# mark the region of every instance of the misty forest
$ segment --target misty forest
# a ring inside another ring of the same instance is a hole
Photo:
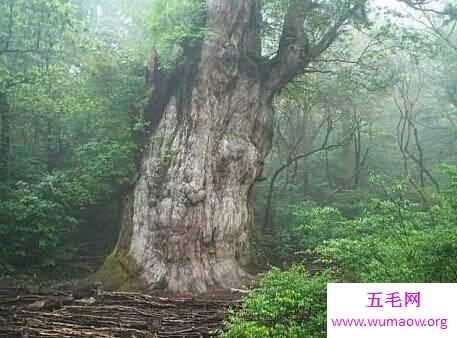
[[[234,337],[317,338],[326,337],[326,285],[330,282],[457,282],[457,3],[452,0],[0,0],[0,337]]]

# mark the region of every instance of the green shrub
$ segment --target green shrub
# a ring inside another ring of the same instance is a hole
[[[58,259],[64,257],[64,239],[77,223],[76,219],[70,216],[68,209],[59,198],[49,180],[37,185],[31,185],[21,182],[16,185],[16,189],[9,193],[6,199],[0,202],[0,244],[0,272],[12,272],[19,269],[26,270],[37,268],[51,268],[56,264]]]
[[[78,148],[75,155],[77,161],[68,169],[57,170],[52,174],[45,176],[36,184],[21,182],[9,189],[2,188],[2,198],[0,202],[0,257],[0,273],[11,272],[25,272],[38,271],[42,272],[50,268],[55,269],[62,259],[74,253],[68,248],[76,243],[75,239],[82,231],[87,217],[86,213],[90,208],[116,205],[112,198],[117,196],[119,191],[127,186],[134,169],[134,165],[131,159],[134,147],[130,144],[124,145],[114,142],[108,143],[100,143],[92,142]],[[87,226],[94,227],[93,223]]]
[[[305,201],[285,207],[283,213],[288,215],[289,224],[285,223],[275,228],[276,237],[275,248],[273,254],[276,262],[296,262],[304,258],[311,259],[310,252],[324,241],[336,238],[340,238],[349,232],[347,220],[341,214],[338,209],[330,207],[318,207],[307,201]],[[284,222],[286,221],[286,217],[278,217]]]
[[[153,44],[158,54],[163,68],[170,68],[179,61],[183,55],[179,45],[186,41],[197,41],[202,39],[204,35],[204,31],[201,24],[205,12],[204,3],[200,0],[174,0],[160,1],[156,0],[152,4],[151,14],[148,21],[150,32],[153,37]]]
[[[315,251],[320,263],[327,267],[331,267],[339,272],[343,280],[354,282],[453,282],[457,281],[457,224],[456,220],[457,208],[454,198],[457,194],[456,171],[454,167],[447,167],[451,180],[450,188],[435,197],[435,204],[432,208],[426,209],[399,196],[386,200],[371,200],[361,218],[346,221],[351,224],[348,228],[353,229],[353,233],[348,233],[342,238],[330,240],[322,243]]]
[[[226,338],[248,338],[269,337],[274,338],[295,337],[300,338],[304,337],[313,338],[325,337],[326,317],[326,284],[329,279],[325,276],[312,277],[306,273],[305,268],[300,266],[295,266],[284,272],[274,269],[262,276],[256,287],[244,300],[242,309],[232,315],[227,324],[229,330],[222,335]]]

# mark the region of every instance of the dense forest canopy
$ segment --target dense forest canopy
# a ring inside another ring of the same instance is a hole
[[[457,4],[451,1],[417,0],[377,1],[355,0],[312,1],[308,0],[0,0],[0,277],[18,279],[62,280],[87,277],[103,280],[105,287],[194,294],[217,288],[243,288],[260,272],[264,273],[244,302],[243,309],[228,322],[227,337],[325,337],[325,283],[329,281],[364,282],[457,282],[457,229]],[[298,314],[309,313],[306,321]]]

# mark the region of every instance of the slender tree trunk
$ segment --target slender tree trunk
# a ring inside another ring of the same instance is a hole
[[[304,153],[311,151],[312,147],[313,140],[311,128],[312,123],[311,118],[311,110],[307,109],[304,113],[304,124],[303,128],[304,138]],[[303,160],[303,173],[302,171],[303,179],[303,191],[305,196],[307,196],[309,192],[310,188],[310,174],[311,168],[309,159],[306,156]]]
[[[11,127],[10,122],[10,115],[9,106],[7,100],[6,94],[0,91],[0,126],[1,130],[0,135],[0,180],[4,181],[4,182],[8,180],[9,172],[9,165],[10,143],[10,131]]]
[[[326,149],[324,154],[325,162],[325,166],[326,176],[329,188],[334,188],[334,187],[333,173],[330,165],[329,154],[329,153]]]
[[[354,162],[353,185],[353,189],[357,189],[359,187],[362,171],[363,160],[362,155],[362,144],[361,123],[359,119],[355,121],[354,142]]]
[[[348,189],[354,189],[354,180],[356,168],[356,146],[354,130],[354,117],[353,113],[348,109],[344,114],[342,122],[342,126],[343,138],[348,138],[348,142],[346,142],[343,148],[343,186]]]

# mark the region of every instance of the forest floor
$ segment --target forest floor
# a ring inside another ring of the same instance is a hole
[[[80,290],[74,293],[54,290],[35,290],[8,288],[0,289],[0,338],[17,338],[54,337],[62,338],[91,337],[103,338],[114,337],[130,338],[175,337],[213,337],[216,331],[222,329],[229,308],[237,307],[240,303],[239,297],[229,291],[217,291],[196,297],[180,298],[164,298],[137,293],[123,292],[102,292],[94,290]]]

